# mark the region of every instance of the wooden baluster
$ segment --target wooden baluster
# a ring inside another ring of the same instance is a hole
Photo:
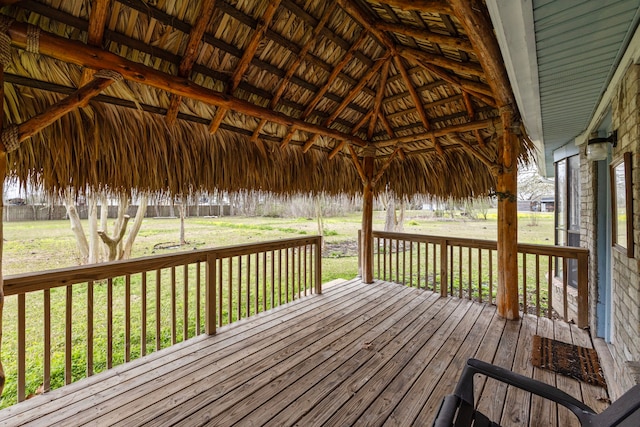
[[[17,353],[18,357],[17,364],[17,398],[18,402],[24,401],[26,396],[26,309],[25,294],[22,293],[17,296],[18,324],[18,344]],[[71,371],[70,367],[70,363],[66,363],[70,358],[70,325],[69,315],[67,315],[66,322],[66,334],[69,338],[66,339],[65,354],[65,383],[67,378],[67,373]],[[69,310],[68,305],[69,298],[67,295],[67,311]]]
[[[131,300],[130,295],[131,279],[129,273],[125,277],[125,352],[124,357],[126,363],[130,361],[131,348],[130,350],[131,340]]]
[[[280,248],[278,251],[278,305],[282,305],[282,255],[282,251]]]
[[[222,291],[223,287],[223,262],[222,258],[218,258],[216,262],[217,262],[217,272],[218,276],[217,285],[218,286],[217,291],[217,302],[218,306],[217,310],[218,318],[218,326],[220,327],[222,326],[223,308],[223,295]],[[230,298],[230,294],[228,297]]]
[[[217,306],[216,299],[218,298],[222,300],[221,295],[216,295],[218,283],[216,283],[217,275],[216,266],[217,268],[217,257],[213,254],[209,253],[206,260],[205,275],[206,284],[205,285],[205,333],[209,335],[214,335],[216,332],[216,316]],[[198,271],[200,269],[198,263]]]
[[[321,248],[322,238],[318,238],[314,245],[315,247],[315,251],[314,258],[315,264],[314,268],[315,276],[314,283],[315,281],[315,290],[317,295],[322,294],[322,259]]]
[[[470,245],[468,248],[467,254],[468,258],[468,281],[469,279],[468,288],[468,297],[471,301],[473,299],[472,290],[473,285],[472,282],[472,249]]]
[[[567,257],[562,257],[563,273],[563,319],[568,322],[568,302],[567,298],[568,294],[568,266]]]
[[[254,303],[254,314],[257,314],[259,311],[259,276],[259,253],[255,253],[255,270]]]
[[[147,326],[147,272],[141,272],[141,293],[140,298],[141,306],[140,343],[140,348],[141,356],[146,355],[147,329],[146,324]],[[129,296],[127,296],[127,300],[131,299],[129,294]],[[129,280],[129,276],[127,276],[127,280]]]
[[[267,253],[266,251],[262,253],[263,262],[262,263],[262,296],[263,294],[262,303],[262,310],[263,312],[267,310],[267,257]]]
[[[157,268],[156,272],[155,293],[155,314],[156,318],[155,325],[155,337],[156,351],[161,350],[161,270]],[[141,346],[141,350],[146,347],[147,346]]]
[[[237,316],[236,320],[240,320],[242,317],[242,256],[238,256],[238,267],[237,290]]]
[[[189,319],[188,315],[189,287],[189,283],[188,264],[184,264],[183,267],[183,341],[186,341],[188,338],[188,333]]]
[[[402,243],[402,284],[406,286],[406,240],[403,240]]]
[[[463,296],[462,288],[463,284],[463,276],[462,269],[463,259],[462,250],[462,246],[458,246],[458,271],[459,293],[459,298],[462,298]]]
[[[43,391],[46,392],[50,391],[51,387],[51,295],[49,289],[45,289],[43,294],[44,300],[44,313],[43,321],[44,325],[43,366],[44,375],[43,382]],[[91,316],[91,329],[88,328],[87,365],[87,375],[90,376],[93,372],[93,316]],[[93,282],[90,282],[92,290]],[[91,308],[93,303],[91,299]]]
[[[420,289],[421,275],[421,252],[420,247],[421,249],[421,243],[417,241],[417,283],[416,285],[418,289]]]
[[[302,283],[301,279],[303,270],[301,266],[302,258],[301,247],[297,247],[296,250],[297,250],[298,258],[297,281],[298,279],[298,297],[299,299],[302,295],[302,291],[301,287]]]
[[[107,369],[111,369],[113,365],[113,279],[109,278],[107,281]]]
[[[577,258],[578,278],[577,276],[578,284],[578,300],[577,327],[584,328],[588,326],[588,311],[589,313],[588,300],[589,291],[588,288],[588,253],[580,253]],[[631,241],[629,244],[634,245]]]
[[[548,283],[547,287],[548,297],[548,304],[547,317],[552,319],[553,303],[553,291],[552,282],[553,272],[552,268],[553,262],[553,257],[548,255],[548,268],[547,279]]]
[[[310,248],[309,244],[304,246],[303,257],[303,270],[304,284],[304,296],[307,296],[307,289],[308,285],[307,280],[307,253]]]
[[[199,260],[196,264],[196,276],[195,307],[196,315],[195,313],[196,321],[196,329],[195,336],[202,334],[201,323],[201,263]],[[212,307],[215,313],[215,301]],[[215,280],[215,274],[213,278]],[[213,324],[215,326],[215,320]]]
[[[170,286],[171,298],[170,302],[171,306],[171,341],[172,345],[176,344],[177,340],[177,336],[176,327],[177,319],[176,286],[176,273],[175,266],[172,266],[170,272]]]
[[[86,365],[86,376],[92,376],[94,371],[93,361],[94,333],[94,282],[90,280],[87,284],[87,334]],[[48,333],[45,333],[45,376],[50,372],[50,351],[51,347],[50,338],[50,291],[47,289],[45,292],[45,315],[44,319],[45,323],[45,331],[49,331]],[[47,391],[50,389],[46,387],[43,389]],[[49,368],[46,367],[48,363]]]
[[[409,249],[409,287],[413,286],[413,241],[409,241],[410,248]]]
[[[528,312],[527,307],[527,270],[526,253],[522,253],[522,261],[523,269],[522,273],[523,277],[523,294],[522,298],[523,308],[523,313],[525,314]]]
[[[288,303],[289,301],[289,248],[285,249],[285,302]]]
[[[483,301],[483,290],[482,269],[483,260],[482,255],[482,249],[478,247],[478,300],[481,304]]]
[[[536,316],[540,317],[540,263],[540,259],[539,254],[536,254],[535,259],[535,263],[536,285]]]
[[[273,249],[271,252],[271,275],[270,279],[271,287],[271,295],[270,304],[271,302],[270,309],[274,308],[275,304],[275,252]]]
[[[250,316],[250,303],[251,297],[250,293],[251,271],[251,257],[249,253],[246,256],[247,263],[246,268],[246,280],[245,282],[246,286],[245,291],[246,317]]]
[[[227,274],[229,274],[227,286],[228,284],[229,300],[228,298],[229,304],[228,309],[229,311],[227,315],[227,325],[233,322],[233,262],[231,257],[229,257],[229,266],[228,264],[229,269]]]

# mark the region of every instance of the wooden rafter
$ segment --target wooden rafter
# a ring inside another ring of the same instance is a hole
[[[386,116],[381,112],[378,117],[382,123],[385,130],[390,138],[394,138],[395,137],[395,133],[392,128]]]
[[[384,173],[388,168],[393,160],[397,156],[404,160],[405,156],[403,151],[402,148],[398,147],[393,152],[387,159],[376,175],[373,180],[373,185],[375,186]]]
[[[382,68],[375,99],[374,102],[373,113],[370,121],[369,126],[367,133],[367,139],[371,140],[374,132],[378,117],[381,113],[382,101],[383,101],[390,64],[390,62],[386,61]]]
[[[365,173],[362,165],[359,160],[356,152],[354,148],[350,145],[348,145],[348,147],[352,160],[361,179],[364,184],[367,180],[367,177]]]
[[[366,72],[359,81],[357,85],[353,87],[345,97],[342,102],[323,123],[324,127],[329,127],[333,122],[346,108],[349,104],[357,95],[361,93],[362,89],[367,83],[380,69],[386,62],[387,64],[391,54],[388,52],[382,58],[376,61],[375,65]],[[313,135],[307,142],[303,148],[303,152],[307,152],[310,147],[315,143],[319,135]]]
[[[340,61],[336,65],[333,71],[329,76],[326,83],[317,91],[301,115],[301,119],[307,119],[324,95],[333,84],[336,77],[341,71],[351,60],[356,52],[364,42],[367,36],[367,31],[362,31],[356,41],[351,46]],[[288,132],[281,144],[281,148],[284,148],[291,140],[296,129],[296,127],[292,127]]]
[[[178,76],[188,78],[198,54],[198,47],[201,42],[208,24],[213,14],[215,7],[215,0],[203,1],[196,23],[191,29],[186,47],[178,69]],[[172,95],[166,116],[166,121],[170,124],[174,123],[177,118],[179,107],[182,100],[182,96]]]
[[[46,32],[41,32],[39,39],[40,54],[70,63],[95,69],[109,69],[119,72],[125,79],[186,97],[212,105],[234,110],[252,117],[263,117],[273,122],[287,126],[296,126],[300,129],[307,132],[316,133],[340,140],[344,139],[363,148],[369,144],[360,138],[332,129],[325,128],[251,103],[198,85],[187,79],[171,75],[142,64],[128,60],[110,52],[76,41],[53,35]],[[27,24],[14,22],[8,30],[12,45],[25,50],[27,42]]]
[[[423,102],[415,88],[407,72],[402,60],[399,56],[395,56],[395,60],[396,66],[402,75],[408,90],[415,105],[418,114],[426,131],[429,131],[431,127],[429,123],[428,118],[424,109]],[[439,154],[443,154],[442,148],[440,144],[437,140],[437,137],[433,136],[431,140],[434,147]]]
[[[248,43],[243,54],[232,75],[227,89],[227,93],[232,94],[238,86],[242,78],[250,64],[261,41],[265,32],[272,20],[279,5],[281,0],[271,0],[266,9],[258,26],[253,33],[251,38]],[[209,129],[210,133],[215,133],[227,112],[226,108],[218,108],[212,121]]]
[[[404,57],[412,59],[419,64],[423,63],[430,64],[456,72],[456,73],[467,74],[480,77],[484,77],[485,75],[481,65],[469,62],[465,63],[449,59],[443,56],[431,54],[418,49],[401,46],[397,47],[398,54]]]
[[[375,26],[375,24],[359,6],[354,1],[348,0],[337,0],[341,8],[342,8],[366,29],[366,30],[371,32],[377,39],[381,41],[386,48],[395,56],[396,51],[396,45],[386,33]]]
[[[469,40],[458,37],[450,36],[437,33],[425,29],[413,27],[400,23],[392,23],[381,21],[376,21],[375,26],[381,30],[387,31],[426,41],[456,49],[467,51],[472,51],[473,48]]]
[[[312,28],[306,42],[304,44],[292,64],[290,64],[285,75],[280,81],[269,104],[269,108],[274,109],[277,105],[280,99],[289,83],[291,78],[301,63],[305,58],[309,50],[317,41],[322,29],[334,12],[337,5],[335,2],[329,2],[320,20],[316,26]],[[252,143],[253,142],[257,141],[260,133],[266,123],[266,119],[261,119],[251,138]]]
[[[87,43],[94,46],[99,46],[102,44],[106,22],[108,16],[107,14],[112,0],[93,0],[89,20],[89,26],[87,39]],[[82,75],[79,86],[83,86],[91,80],[95,71],[91,69],[85,68]]]
[[[484,154],[473,148],[469,143],[459,136],[454,132],[445,136],[452,142],[460,145],[469,153],[475,157],[488,167],[490,171],[494,174],[498,171],[498,164],[490,159]]]
[[[479,61],[489,78],[487,79],[498,107],[515,104],[513,96],[498,44],[491,24],[483,12],[484,6],[477,0],[449,0],[450,4],[454,13],[464,28],[473,46]]]
[[[458,77],[435,65],[426,63],[418,63],[419,66],[450,84],[458,88],[462,91],[466,92],[482,101],[486,104],[492,106],[496,106],[496,101],[492,98],[493,94],[491,88],[483,83]]]
[[[89,100],[97,95],[110,85],[114,83],[114,80],[107,78],[95,78],[76,91],[60,101],[48,107],[41,113],[18,125],[18,141],[21,142],[29,138],[56,121],[69,112],[80,106],[85,105]]]
[[[463,98],[464,102],[468,115],[470,121],[475,121],[475,111],[470,96],[467,92],[463,92]],[[480,146],[484,148],[486,145],[481,135],[479,130],[473,130],[474,134]]]
[[[372,143],[375,147],[380,148],[388,147],[393,145],[421,141],[426,139],[430,139],[443,136],[453,132],[462,132],[471,131],[478,129],[496,128],[500,122],[499,118],[495,118],[456,125],[454,125],[434,130],[430,132],[397,137],[386,140]]]
[[[329,160],[333,159],[343,148],[346,143],[346,141],[340,141],[336,146],[330,153],[328,156]]]

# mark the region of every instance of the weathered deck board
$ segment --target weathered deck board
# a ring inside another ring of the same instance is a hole
[[[218,330],[216,337],[201,336],[6,409],[0,412],[0,424],[13,425],[235,425],[430,425],[444,395],[452,392],[467,358],[476,357],[559,386],[602,411],[607,391],[531,367],[530,360],[532,335],[536,333],[585,346],[592,345],[588,333],[571,326],[529,316],[518,322],[509,322],[498,317],[494,306],[452,298],[440,298],[437,294],[384,282],[365,285],[356,280],[327,288],[322,295],[310,296]],[[505,425],[556,425],[567,425],[571,418],[549,403],[493,381],[478,378],[475,388],[479,409]]]

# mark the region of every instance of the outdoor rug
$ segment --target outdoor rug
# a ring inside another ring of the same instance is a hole
[[[597,352],[593,349],[578,346],[534,335],[533,340],[531,361],[533,366],[550,370],[575,379],[606,388],[606,383],[603,376],[598,357]]]

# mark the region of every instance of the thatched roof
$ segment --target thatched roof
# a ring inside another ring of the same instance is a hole
[[[459,6],[442,1],[219,0],[215,1],[141,0],[21,0],[0,9],[1,14],[16,21],[10,26],[11,59],[5,68],[4,126],[24,123],[96,77],[88,69],[113,69],[123,74],[126,80],[111,84],[98,95],[24,142],[8,156],[10,174],[56,191],[67,186],[149,190],[177,194],[197,190],[264,190],[278,193],[319,192],[356,194],[362,191],[362,158],[375,156],[373,175],[378,178],[378,189],[387,186],[400,195],[429,194],[434,196],[464,198],[487,194],[495,188],[495,173],[500,167],[501,115],[505,108],[516,109],[503,69],[488,66],[502,63],[499,57],[488,58],[482,44],[496,47],[495,40],[475,40],[468,34],[469,24],[463,22]],[[27,53],[24,22],[41,28],[39,53]],[[478,15],[470,18],[490,24],[483,2],[457,0]],[[516,148],[522,161],[528,157],[529,148],[523,137]],[[48,34],[65,39],[61,44]]]

